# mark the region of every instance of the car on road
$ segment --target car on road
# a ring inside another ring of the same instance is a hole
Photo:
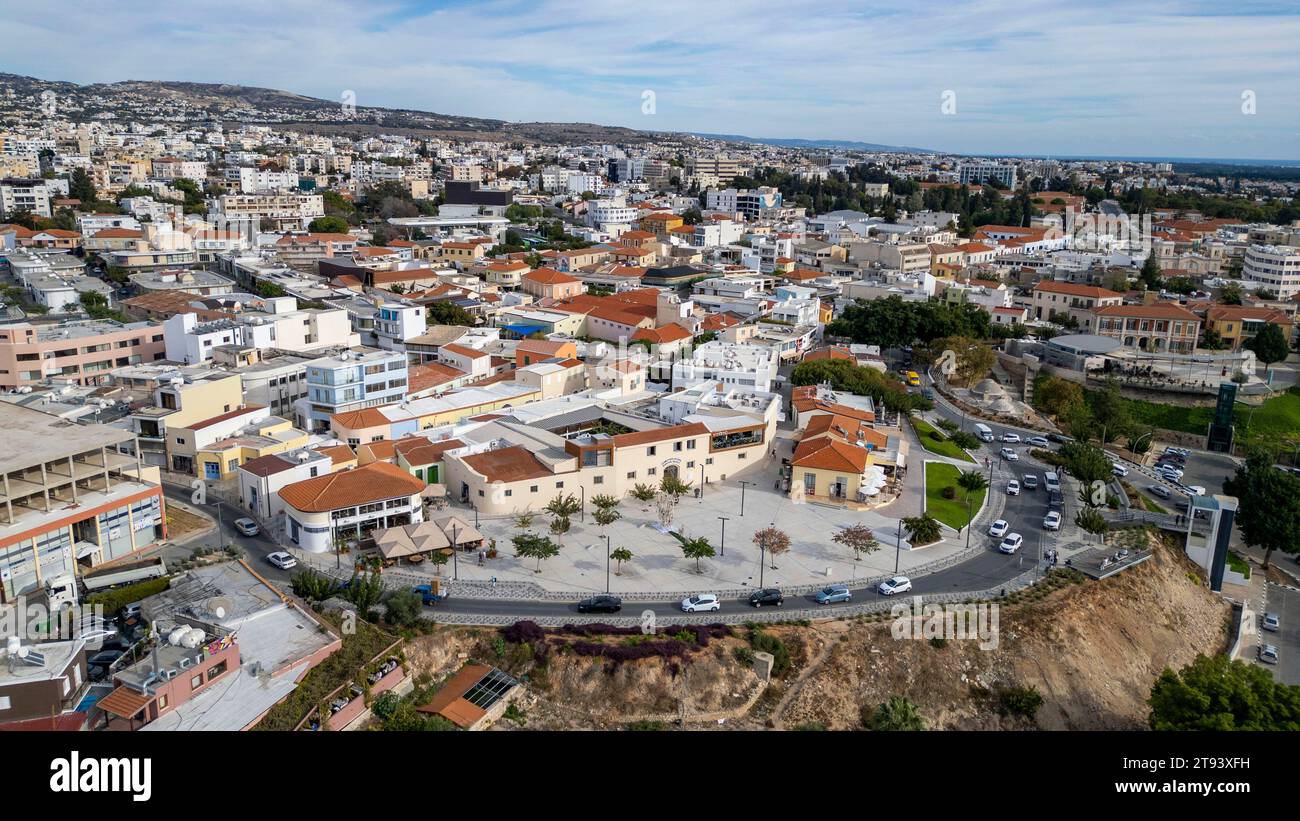
[[[1036,490],[1038,486],[1038,478],[1036,474],[1025,474],[1022,478],[1022,485],[1025,490]]]
[[[1186,448],[1172,447],[1166,447],[1163,454],[1179,457],[1185,459],[1190,455],[1190,451]]]
[[[1196,485],[1180,485],[1183,490],[1192,495],[1202,496],[1206,494],[1206,490],[1205,487]]]
[[[1004,537],[1009,529],[1009,524],[1006,520],[998,519],[991,524],[988,531],[988,535],[999,538]]]
[[[935,395],[933,389],[926,387],[921,392],[922,397],[927,400],[933,400]]]
[[[1007,482],[1006,491],[1008,495],[1019,495],[1020,491],[1020,483],[1016,480],[1012,479]]]
[[[86,662],[88,666],[101,666],[106,667],[110,666],[124,655],[124,652],[119,650],[101,650],[88,658]]]
[[[1062,517],[1059,511],[1053,510],[1048,512],[1043,521],[1043,527],[1047,530],[1059,531],[1062,523]]]
[[[1171,498],[1171,492],[1165,487],[1161,485],[1153,485],[1148,485],[1146,489],[1149,493],[1160,498],[1165,499]]]
[[[1279,664],[1279,654],[1276,646],[1269,644],[1262,644],[1259,649],[1257,655],[1259,661],[1268,664]]]
[[[243,535],[248,537],[257,536],[260,532],[260,527],[257,522],[250,518],[241,518],[234,521],[233,525],[238,532]]]
[[[1280,630],[1280,620],[1276,613],[1266,613],[1261,621],[1261,625],[1264,630],[1276,632]]]
[[[830,604],[834,603],[847,602],[851,600],[851,593],[847,586],[841,585],[835,585],[824,588],[816,594],[815,599],[819,604]]]
[[[1008,447],[1005,447],[1000,450],[1000,457],[1008,461],[1018,461],[1019,459],[1018,454],[1012,449]]]
[[[709,593],[710,594],[700,594],[694,595],[685,599],[681,602],[681,609],[685,612],[691,613],[696,612],[715,612],[720,610],[720,602],[717,595]]]
[[[878,585],[878,592],[882,595],[889,596],[910,591],[912,588],[912,584],[909,578],[904,576],[896,576],[882,582]]]
[[[906,381],[909,386],[917,387],[921,386],[921,382],[919,374],[915,371],[909,370],[906,375]]]
[[[1000,436],[1000,440],[1005,443],[1021,443],[1021,438],[1017,433],[1011,432],[1005,432]]]
[[[580,601],[577,605],[578,613],[596,612],[613,613],[620,612],[622,606],[621,599],[615,596],[597,595]]]
[[[297,561],[289,552],[277,551],[266,556],[268,562],[279,569],[286,570],[297,566]]]
[[[1023,535],[1016,533],[1011,533],[1005,537],[1003,541],[999,546],[999,551],[1008,554],[1013,554],[1017,552],[1023,544]]]
[[[750,595],[748,601],[750,605],[755,607],[768,606],[782,606],[784,601],[784,597],[781,591],[775,588],[767,588],[756,591]]]
[[[1025,443],[1038,447],[1050,447],[1050,442],[1046,437],[1040,436],[1035,436],[1027,439]]]
[[[1115,477],[1126,477],[1129,471],[1124,465],[1117,463],[1112,463],[1112,472]]]
[[[1060,444],[1064,444],[1072,441],[1070,437],[1057,433],[1049,433],[1046,438],[1051,442]]]

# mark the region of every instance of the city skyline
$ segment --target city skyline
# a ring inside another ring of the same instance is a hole
[[[115,16],[67,15],[54,20],[37,9],[13,9],[4,71],[84,84],[136,80],[218,82],[279,89],[333,101],[352,90],[359,106],[404,108],[513,121],[587,122],[653,131],[737,134],[758,138],[857,141],[970,154],[1300,160],[1300,58],[1292,46],[1300,29],[1300,10],[1280,4],[1251,3],[1224,10],[1201,2],[1175,2],[1137,9],[1116,6],[1015,11],[977,2],[933,10],[897,3],[875,3],[867,11],[833,1],[803,8],[759,2],[742,11],[667,3],[648,8],[609,4],[595,9],[561,0],[539,4],[396,2],[365,5],[330,0],[309,4],[198,3],[184,9],[126,2]],[[120,46],[87,62],[80,55],[106,40]],[[185,59],[165,59],[170,48]]]

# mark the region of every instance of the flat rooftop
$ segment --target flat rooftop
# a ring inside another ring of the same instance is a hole
[[[112,449],[118,443],[130,441],[135,437],[131,432],[101,424],[81,425],[41,411],[7,403],[0,403],[0,428],[6,432],[0,440],[0,473],[19,470],[38,464],[107,446]]]

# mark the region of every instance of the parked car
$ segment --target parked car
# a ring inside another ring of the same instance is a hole
[[[1206,494],[1206,490],[1203,486],[1193,485],[1179,485],[1185,491],[1191,495],[1202,496]]]
[[[1051,442],[1061,444],[1067,443],[1072,441],[1070,437],[1057,433],[1049,433],[1046,438]]]
[[[1019,434],[1012,432],[1005,432],[1000,436],[1000,440],[1005,443],[1020,443],[1021,441]]]
[[[1156,468],[1157,475],[1172,481],[1180,480],[1184,474],[1184,471],[1169,465],[1164,465]]]
[[[257,522],[250,518],[241,518],[236,520],[233,524],[236,530],[241,534],[247,537],[257,536],[260,532],[260,527]]]
[[[784,597],[781,591],[775,588],[766,588],[761,590],[756,591],[749,596],[749,604],[754,607],[769,606],[782,606],[784,601]]]
[[[1171,498],[1171,492],[1165,487],[1161,485],[1150,485],[1145,489],[1153,495],[1163,499],[1167,499]]]
[[[266,558],[269,563],[278,568],[287,570],[297,566],[297,561],[289,552],[278,551],[268,555]]]
[[[888,596],[910,591],[912,588],[912,584],[909,578],[904,576],[896,576],[880,583],[878,587],[878,592],[883,595]]]
[[[1280,620],[1276,613],[1266,613],[1261,621],[1261,625],[1264,630],[1272,631],[1275,632],[1280,630]]]
[[[1175,456],[1185,459],[1190,455],[1190,451],[1186,448],[1174,447],[1165,447],[1164,454]]]
[[[1005,537],[1003,541],[999,546],[999,551],[1008,554],[1013,554],[1017,552],[1023,544],[1023,535],[1016,533],[1011,533]]]
[[[1112,474],[1118,477],[1126,477],[1129,471],[1124,465],[1117,463],[1113,463]]]
[[[851,600],[851,593],[847,586],[839,585],[833,585],[825,588],[818,592],[815,597],[817,602],[824,605],[834,603],[847,602]]]
[[[1025,443],[1038,447],[1050,447],[1050,442],[1046,437],[1040,436],[1035,436],[1027,439]]]
[[[1020,483],[1016,480],[1012,479],[1007,482],[1006,491],[1008,495],[1019,495],[1020,491]]]
[[[617,597],[605,595],[598,595],[580,601],[577,605],[577,609],[579,613],[595,612],[614,613],[621,611],[621,599]]]
[[[1038,478],[1036,474],[1025,474],[1022,478],[1022,485],[1025,490],[1036,490],[1038,486]]]
[[[1008,461],[1018,461],[1019,458],[1017,453],[1012,449],[1008,447],[1005,447],[1000,450],[1000,457]]]
[[[1258,651],[1258,660],[1267,664],[1279,664],[1278,650],[1276,646],[1269,644],[1262,644]]]
[[[708,611],[715,612],[720,610],[720,602],[716,594],[699,594],[686,598],[681,603],[681,607],[684,612],[697,612]]]
[[[988,531],[988,535],[999,538],[1005,536],[1009,529],[1009,524],[1006,520],[998,519],[991,524]]]
[[[1048,512],[1043,521],[1043,527],[1048,530],[1059,531],[1062,523],[1062,517],[1059,511],[1053,510]]]

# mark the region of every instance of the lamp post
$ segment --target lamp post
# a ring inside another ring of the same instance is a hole
[[[968,550],[970,546],[971,532],[973,530],[972,509],[973,499],[970,490],[967,488],[966,495],[967,493],[968,512],[967,533],[966,547]]]
[[[580,486],[581,498],[580,507],[580,511],[582,518],[582,522],[585,523],[585,484]]]
[[[701,461],[700,468],[700,482],[699,489],[700,497],[702,500],[705,483],[705,465]]]
[[[453,580],[458,582],[458,526],[453,523],[453,542],[452,546],[453,556]]]
[[[610,537],[608,533],[606,535],[607,548],[606,567],[606,593],[610,593]]]
[[[730,518],[723,516],[716,517],[721,521],[720,555],[721,556],[725,556],[725,524]]]
[[[762,590],[764,586],[765,553],[765,545],[760,541],[760,582],[759,589]]]
[[[743,480],[739,482],[742,488],[742,495],[740,509],[740,516],[743,517],[744,513],[744,507],[745,491],[748,485],[756,484],[752,482]]]
[[[896,555],[895,574],[899,573],[899,566],[901,558],[901,541],[902,519],[900,518],[898,522],[898,525],[896,537]]]

